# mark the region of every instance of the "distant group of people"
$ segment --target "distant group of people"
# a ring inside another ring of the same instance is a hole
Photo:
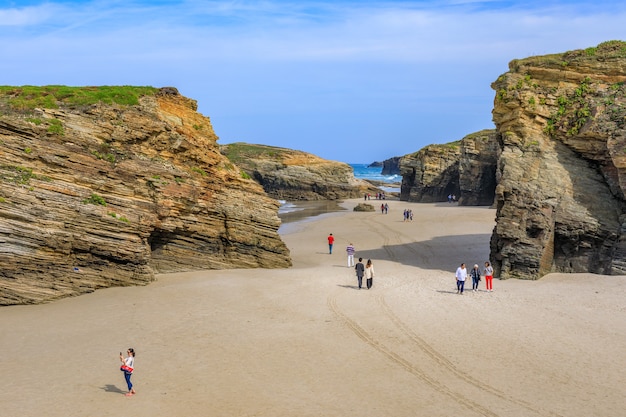
[[[465,282],[468,276],[468,273],[464,262],[457,269],[455,275],[458,294],[463,294],[464,290]],[[487,261],[482,271],[485,278],[486,291],[493,292],[493,268],[490,263]],[[479,283],[481,280],[481,271],[476,263],[469,274],[472,280],[472,291],[477,292],[479,287]]]
[[[455,273],[457,294],[463,294],[465,290],[465,282],[469,276],[472,280],[472,291],[477,292],[479,288],[479,284],[483,275],[485,279],[485,285],[486,291],[493,292],[493,275],[494,271],[489,261],[485,261],[482,271],[476,263],[468,273],[465,263],[461,263]],[[367,290],[373,286],[374,268],[371,259],[368,259],[365,265],[363,263],[363,258],[359,257],[356,265],[354,261],[356,250],[354,245],[351,241],[346,247],[347,263],[348,268],[354,267],[356,273],[358,288],[362,289],[363,279],[365,277]],[[335,239],[331,232],[327,238],[329,247],[329,254],[332,254],[333,247]],[[404,211],[404,221],[413,221],[412,210],[408,209]],[[388,209],[387,204],[383,204],[380,209],[384,214]]]
[[[375,198],[378,200],[385,200],[386,198],[386,196],[384,192],[377,192]],[[365,195],[364,193],[364,200],[371,200],[371,195],[370,193],[366,193]]]
[[[453,194],[449,194],[448,197],[448,202],[451,203],[456,202],[456,196]]]
[[[383,203],[382,205],[381,203],[381,213],[383,214],[387,214],[388,212],[389,207],[387,203]]]

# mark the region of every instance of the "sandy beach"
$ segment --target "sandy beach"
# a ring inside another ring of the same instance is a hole
[[[462,262],[481,265],[488,259],[490,238],[496,210],[484,207],[460,207],[446,203],[416,204],[389,200],[389,214],[352,212],[360,198],[343,203],[347,210],[283,225],[280,232],[291,251],[294,267],[283,270],[225,270],[162,275],[153,284],[143,287],[114,288],[42,305],[0,308],[0,341],[2,380],[0,415],[9,417],[128,416],[138,417],[175,416],[360,416],[399,417],[408,416],[605,417],[626,415],[626,277],[585,274],[551,274],[538,281],[494,280],[494,292],[485,292],[484,279],[478,292],[456,293],[454,270]],[[360,257],[373,259],[376,273],[372,290],[358,289],[353,268],[347,268],[345,246],[353,242]],[[131,347],[136,350],[135,395],[128,397],[117,353]],[[334,253],[329,256],[326,238],[329,232],[336,237]],[[403,209],[413,209],[414,222],[403,222]]]

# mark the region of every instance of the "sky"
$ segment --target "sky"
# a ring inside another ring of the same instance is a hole
[[[510,60],[591,47],[608,40],[626,40],[626,3],[612,0],[552,1],[512,1],[436,0],[415,1],[375,0],[240,0],[135,0],[47,0],[0,1],[0,85],[103,85],[172,86],[198,103],[198,111],[209,118],[221,144],[244,142],[277,146],[309,152],[326,159],[352,163],[369,163],[415,152],[427,145],[452,142],[478,130],[494,128],[491,113],[495,93],[489,85],[508,70]]]

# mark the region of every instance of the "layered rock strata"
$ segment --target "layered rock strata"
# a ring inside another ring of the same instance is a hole
[[[401,157],[393,157],[388,159],[387,159],[382,162],[382,168],[381,175],[401,175],[400,164]]]
[[[277,233],[280,221],[277,215],[278,204],[253,181],[243,178],[240,170],[221,155],[210,120],[197,112],[196,101],[181,96],[175,89],[168,88],[141,95],[136,104],[67,104],[67,98],[56,97],[42,86],[40,92],[49,102],[44,106],[30,107],[24,88],[14,87],[0,96],[0,280],[0,305],[37,303],[88,292],[104,287],[146,284],[154,279],[155,273],[224,268],[290,267],[289,252]]]
[[[504,278],[536,279],[550,272],[588,272],[604,274],[626,274],[626,222],[624,196],[626,179],[626,42],[610,41],[588,49],[511,61],[508,72],[502,75],[491,86],[496,92],[493,115],[502,149],[497,168],[498,184],[496,190],[497,222],[491,240],[491,255],[497,276]]]
[[[374,194],[379,190],[369,183],[355,178],[352,167],[345,163],[326,160],[305,152],[277,147],[243,143],[234,143],[226,145],[221,145],[221,152],[262,186],[269,195],[280,200],[333,200],[362,197],[366,193]]]
[[[400,158],[400,171],[402,176],[401,195],[400,199],[404,201],[429,203],[447,201],[449,195],[454,195],[461,205],[491,205],[493,201],[496,182],[495,173],[496,164],[499,147],[494,130],[485,130],[465,136],[462,140],[441,145],[430,145],[413,154],[406,155]]]

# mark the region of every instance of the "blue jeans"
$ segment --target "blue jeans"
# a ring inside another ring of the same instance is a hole
[[[125,379],[128,387],[128,391],[130,392],[131,391],[133,386],[131,382],[131,379],[132,373],[128,372],[124,372]]]
[[[479,278],[472,278],[473,282],[472,289],[478,289],[479,283]]]
[[[464,285],[465,281],[457,280],[457,290],[461,293],[463,293],[464,289]]]
[[[329,244],[329,253],[332,254],[332,252],[333,244]]]

